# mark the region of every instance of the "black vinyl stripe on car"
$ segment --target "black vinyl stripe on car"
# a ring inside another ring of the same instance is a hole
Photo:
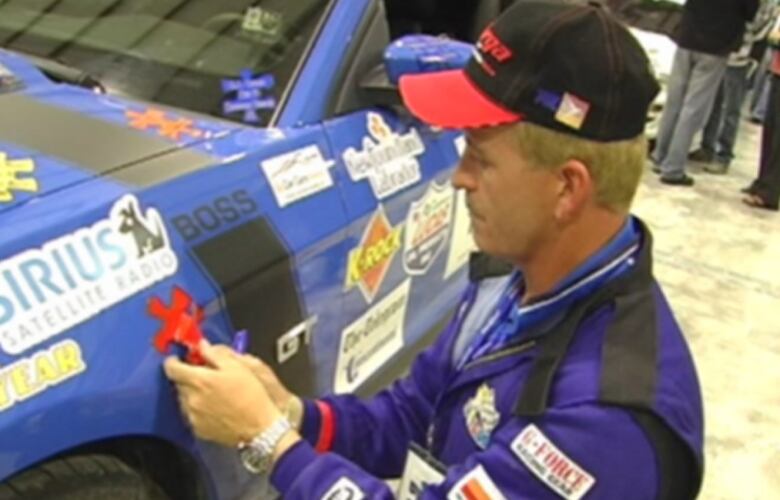
[[[67,109],[43,103],[22,94],[7,94],[0,96],[0,141],[20,146],[69,163],[99,175],[110,175],[113,179],[141,186],[149,186],[204,167],[215,162],[210,156],[187,149],[153,135]],[[123,168],[141,162],[150,162],[139,169],[129,169]],[[165,153],[174,153],[168,157]]]
[[[307,346],[301,346],[300,352],[282,365],[278,365],[276,351],[278,338],[304,321],[304,308],[297,292],[290,255],[267,221],[261,216],[199,245],[193,250],[196,256],[223,292],[227,311],[236,330],[248,329],[250,334],[249,351],[271,365],[290,390],[304,396],[313,396],[315,391],[314,372]]]

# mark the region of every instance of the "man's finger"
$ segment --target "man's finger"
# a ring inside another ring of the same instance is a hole
[[[200,354],[209,366],[219,369],[231,361],[236,360],[237,357],[230,349],[223,346],[213,345],[204,339],[200,343],[198,347]]]
[[[201,371],[203,368],[192,366],[183,362],[174,356],[170,356],[165,361],[163,365],[164,371],[166,375],[170,380],[179,385],[192,386],[196,385],[202,376]]]

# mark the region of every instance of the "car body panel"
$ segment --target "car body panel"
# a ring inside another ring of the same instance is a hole
[[[35,190],[11,189],[12,200],[0,203],[0,434],[0,480],[60,454],[93,442],[130,437],[144,437],[171,443],[201,464],[201,476],[211,497],[228,498],[257,494],[266,488],[242,469],[234,451],[195,440],[179,415],[174,390],[161,371],[162,355],[153,349],[154,337],[164,324],[147,309],[153,297],[170,307],[175,287],[184,290],[204,311],[203,331],[212,342],[229,343],[237,329],[250,330],[249,350],[272,364],[289,387],[305,396],[357,390],[388,367],[448,314],[461,292],[471,242],[463,197],[456,197],[448,182],[463,143],[458,133],[434,130],[388,109],[368,108],[338,118],[326,118],[327,98],[350,41],[371,2],[338,2],[334,5],[276,127],[260,129],[53,82],[21,56],[0,50],[0,63],[24,83],[21,90],[0,95],[0,111],[6,102],[41,117],[39,121],[17,116],[22,128],[0,123],[0,170],[15,162],[14,180],[35,180]],[[139,115],[159,111],[151,121],[159,125],[139,126]]]

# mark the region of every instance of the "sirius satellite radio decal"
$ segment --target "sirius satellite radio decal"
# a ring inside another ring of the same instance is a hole
[[[168,235],[159,212],[152,208],[142,210],[138,200],[133,195],[126,195],[114,204],[107,217],[90,226],[49,241],[40,247],[28,250],[0,262],[0,347],[9,354],[17,355],[95,316],[101,312],[164,279],[174,274],[178,267],[177,255],[171,249]]]

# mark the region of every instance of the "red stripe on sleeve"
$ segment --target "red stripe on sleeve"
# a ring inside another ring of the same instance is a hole
[[[317,407],[321,415],[321,425],[319,437],[315,448],[318,453],[325,453],[331,450],[333,443],[335,431],[335,416],[333,410],[327,403],[320,401],[316,401]]]

